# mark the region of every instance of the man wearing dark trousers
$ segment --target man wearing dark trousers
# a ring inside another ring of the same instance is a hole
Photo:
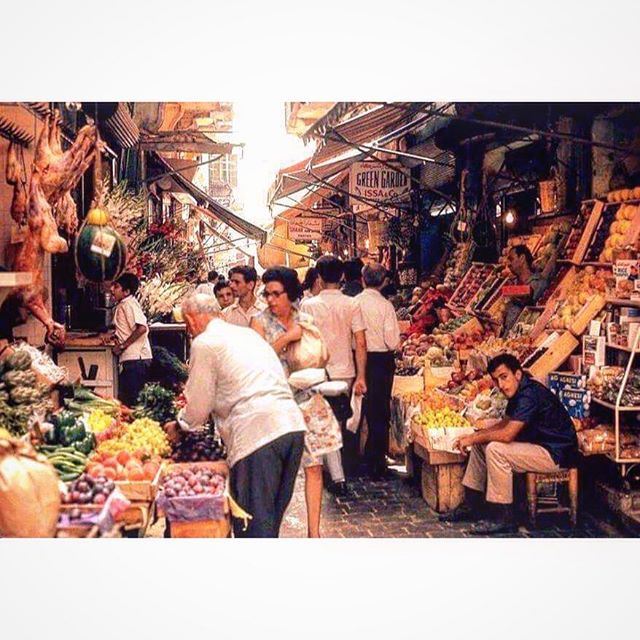
[[[355,298],[360,308],[365,327],[367,349],[366,382],[367,391],[364,408],[368,426],[368,436],[365,448],[365,458],[369,472],[374,479],[380,479],[386,475],[386,457],[389,433],[391,395],[395,368],[394,353],[400,342],[400,330],[393,305],[383,297],[380,291],[385,281],[386,269],[378,263],[371,263],[364,267],[362,272],[365,290]]]

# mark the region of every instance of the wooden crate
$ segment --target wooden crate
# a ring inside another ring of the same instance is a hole
[[[462,483],[466,462],[466,457],[460,454],[452,454],[447,452],[433,451],[427,449],[425,439],[416,436],[413,445],[413,450],[416,456],[422,460],[421,469],[421,492],[423,498],[431,508],[440,513],[446,512],[455,508],[461,503],[464,497],[464,489]]]
[[[394,376],[392,391],[392,396],[400,396],[406,393],[422,393],[424,390],[425,380],[424,375],[417,375],[413,376]]]
[[[575,317],[573,323],[571,324],[570,331],[577,336],[581,336],[587,329],[591,321],[604,307],[606,303],[606,299],[601,295],[597,294],[592,297],[590,301],[585,304]]]
[[[155,499],[161,475],[162,466],[160,466],[156,475],[153,480],[131,481],[115,481],[116,486],[128,500],[133,501],[151,502]]]
[[[452,335],[456,336],[465,334],[468,335],[478,331],[482,332],[484,329],[482,325],[478,319],[474,317],[470,319],[458,328],[453,331]]]
[[[581,263],[583,260],[589,247],[592,238],[597,228],[604,209],[604,202],[598,200],[593,207],[583,230],[581,238],[573,254],[573,255],[568,258],[574,263]]]
[[[465,470],[465,464],[461,463],[430,465],[423,462],[421,470],[421,492],[423,498],[430,508],[439,513],[445,513],[454,509],[462,503],[464,498],[464,489],[462,482]]]
[[[539,380],[546,380],[547,375],[561,366],[578,346],[579,342],[570,331],[564,331],[553,343],[540,358],[537,359],[528,369],[531,375]]]
[[[172,538],[225,538],[229,537],[231,530],[230,521],[228,517],[220,520],[211,520],[182,522],[174,521],[170,523],[170,532]]]

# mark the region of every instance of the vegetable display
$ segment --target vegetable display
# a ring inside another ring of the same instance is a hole
[[[100,409],[105,413],[115,417],[121,414],[122,406],[117,400],[110,400],[99,397],[88,389],[80,385],[73,387],[73,398],[65,398],[64,403],[67,409],[76,413],[89,413],[96,409]]]
[[[32,361],[31,356],[25,351],[20,350],[13,353],[4,360],[0,369],[0,426],[6,429],[14,436],[24,435],[28,430],[30,420],[34,413],[39,411],[44,413],[48,406],[49,397],[48,388],[44,385],[37,384],[36,375],[30,369]]]
[[[448,407],[440,409],[433,409],[429,408],[414,417],[413,420],[424,429],[439,428],[445,427],[450,428],[467,428],[471,426],[468,420],[456,411]]]
[[[175,400],[175,394],[161,386],[156,384],[146,384],[143,388],[138,397],[138,406],[135,411],[136,418],[148,418],[156,421],[162,424],[171,420],[175,419],[176,413],[174,402]]]
[[[88,458],[74,447],[60,447],[52,445],[44,445],[38,448],[42,454],[46,456],[48,460],[53,466],[63,482],[68,482],[77,478],[86,469]]]
[[[152,349],[153,358],[152,367],[152,377],[155,373],[156,378],[171,385],[175,385],[186,381],[188,377],[188,369],[184,363],[166,348],[159,346],[154,346]]]
[[[61,445],[64,447],[71,447],[87,456],[95,447],[96,441],[92,432],[86,428],[83,418],[78,416],[72,412],[65,410],[53,415],[50,422],[53,424],[53,429],[47,432],[45,436],[45,442],[50,445]]]

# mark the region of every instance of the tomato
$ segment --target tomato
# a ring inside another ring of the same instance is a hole
[[[117,460],[119,464],[124,466],[128,463],[131,458],[131,456],[129,452],[122,450],[124,451],[120,451],[117,455]]]

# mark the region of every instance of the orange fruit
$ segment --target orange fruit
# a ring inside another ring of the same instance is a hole
[[[129,452],[122,450],[124,451],[120,451],[117,455],[117,460],[120,465],[126,465],[128,461],[132,458]]]
[[[154,479],[158,470],[159,466],[157,463],[152,462],[148,462],[143,465],[143,471],[146,479],[150,480]]]
[[[118,479],[117,478],[117,474],[116,470],[112,467],[105,467],[104,472],[104,476],[109,479],[114,480]]]
[[[133,468],[129,470],[128,471],[128,479],[132,481],[138,481],[145,480],[145,475],[142,469],[139,469]]]

